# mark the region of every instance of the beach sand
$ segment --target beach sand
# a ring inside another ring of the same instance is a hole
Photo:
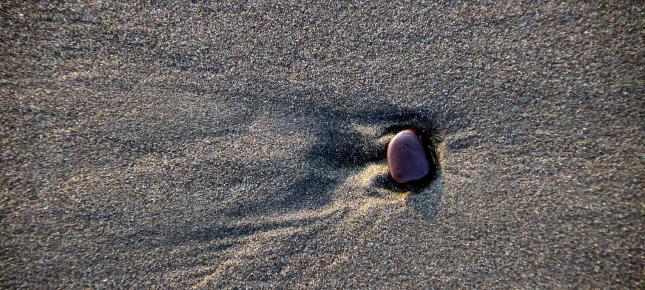
[[[38,4],[11,1],[0,4],[0,145],[2,149],[0,185],[0,287],[5,288],[438,288],[643,288],[643,37],[643,4],[624,1],[606,4],[545,3],[465,4],[328,3],[288,4],[171,3],[150,5],[110,3],[106,1],[44,1]],[[434,181],[415,187],[396,186],[387,175],[386,145],[397,129],[413,127],[426,133],[438,163]]]

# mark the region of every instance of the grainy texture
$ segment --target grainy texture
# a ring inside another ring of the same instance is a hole
[[[638,1],[563,2],[455,3],[341,3],[337,1],[290,4],[206,2],[191,3],[125,4],[132,1],[10,1],[0,3],[0,168],[0,287],[5,288],[201,287],[440,288],[484,288],[643,287],[643,107],[643,21],[643,3]],[[441,171],[434,183],[410,193],[388,186],[385,149],[392,128],[411,124],[432,133]]]

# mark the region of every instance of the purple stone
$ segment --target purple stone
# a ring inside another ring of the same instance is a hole
[[[404,183],[419,180],[426,176],[430,170],[430,165],[419,135],[413,129],[409,129],[400,132],[389,142],[387,150],[387,156],[389,171],[393,179],[399,183]]]

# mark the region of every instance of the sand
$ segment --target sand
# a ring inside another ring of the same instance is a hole
[[[0,163],[0,287],[7,288],[478,288],[643,287],[643,87],[643,4],[623,1],[601,4],[550,3],[464,4],[434,3],[323,3],[294,4],[166,3],[150,5],[100,1],[44,1],[38,4],[11,1],[0,3]],[[388,177],[384,148],[397,129],[411,126],[428,132],[440,167],[434,182],[415,188],[396,187]]]

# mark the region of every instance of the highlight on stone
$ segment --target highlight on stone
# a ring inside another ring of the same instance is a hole
[[[399,183],[405,183],[422,179],[430,172],[430,164],[422,143],[421,138],[414,129],[408,129],[398,133],[388,144],[387,153],[387,157],[389,172],[392,178]]]

